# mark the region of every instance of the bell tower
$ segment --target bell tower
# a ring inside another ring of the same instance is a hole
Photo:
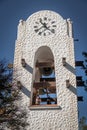
[[[72,23],[70,19],[65,20],[57,13],[52,11],[46,10],[42,10],[31,15],[26,21],[20,20],[18,27],[17,39],[16,42],[14,58],[14,70],[14,76],[16,76],[17,83],[18,84],[16,85],[21,84],[21,89],[20,88],[21,98],[19,102],[19,107],[27,111],[27,121],[30,125],[25,129],[30,130],[78,130],[78,116],[77,101],[76,82],[75,69],[74,46],[74,42],[72,32]]]

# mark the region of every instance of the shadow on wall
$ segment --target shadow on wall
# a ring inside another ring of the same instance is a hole
[[[71,66],[71,65],[66,62],[65,66],[64,67],[69,70],[69,71],[75,75],[75,68]],[[69,90],[72,91],[76,96],[77,94],[77,89],[75,87],[70,84]]]
[[[26,87],[22,86],[22,87],[21,91],[28,97],[30,97],[31,93]],[[65,68],[67,69],[74,74],[75,74],[75,68],[70,65],[71,64],[66,63]],[[33,68],[29,65],[27,63],[25,69],[32,74],[33,74]],[[69,90],[72,91],[76,96],[77,94],[77,92],[75,87],[71,85],[70,84]]]
[[[76,96],[77,94],[77,90],[74,86],[70,85],[69,90],[75,94]]]
[[[33,74],[33,68],[27,64],[26,64],[24,59],[22,59],[22,64],[23,68],[27,69],[26,70],[32,74]],[[31,93],[29,90],[20,83],[21,89],[22,92],[28,97],[30,97]]]
[[[30,97],[31,93],[26,87],[22,86],[21,91],[28,97]]]
[[[75,68],[71,66],[71,65],[66,62],[65,68],[67,69],[75,75]]]
[[[27,63],[25,69],[32,74],[33,74],[33,68],[29,65]]]

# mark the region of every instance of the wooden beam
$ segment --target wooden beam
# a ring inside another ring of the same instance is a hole
[[[78,97],[78,101],[83,101],[83,96],[78,96],[77,99]]]
[[[38,62],[40,63],[36,63],[36,67],[42,68],[43,67],[53,67],[53,62]]]
[[[41,98],[41,102],[47,102],[47,99],[49,98]],[[51,98],[48,99],[52,102],[56,102],[57,99]]]
[[[47,88],[49,92],[47,93],[50,94],[56,94],[56,87],[49,87]],[[45,93],[44,88],[40,89],[39,87],[39,94],[40,95],[46,94],[46,91]],[[37,95],[38,91],[37,92],[38,89],[34,88],[33,89],[33,94],[36,95]]]
[[[33,87],[37,89],[40,88],[46,88],[50,87],[51,88],[55,88],[56,87],[56,83],[54,82],[35,82],[33,85]]]
[[[51,81],[49,82],[54,81],[55,81],[55,78],[40,78],[41,83],[43,81]]]
[[[79,39],[74,39],[74,41],[79,41]]]
[[[66,58],[64,56],[62,59],[63,66],[66,66]]]
[[[26,67],[26,64],[25,59],[21,59],[21,63],[23,67]]]
[[[77,79],[77,86],[84,86],[84,81],[78,81]]]
[[[82,76],[77,76],[76,79],[78,81],[82,81]]]
[[[83,128],[83,130],[87,130],[87,125],[84,125]]]
[[[70,81],[68,80],[66,80],[66,87],[69,88],[70,86]]]
[[[76,61],[75,64],[75,66],[84,66],[83,63],[83,61]]]

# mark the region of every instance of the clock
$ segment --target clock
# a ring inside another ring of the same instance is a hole
[[[35,22],[34,29],[35,33],[38,33],[36,34],[46,36],[51,34],[55,34],[56,25],[56,21],[55,20],[51,20],[51,18],[43,17],[44,18],[39,18],[38,21]]]

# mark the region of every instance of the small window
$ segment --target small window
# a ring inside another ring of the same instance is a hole
[[[50,51],[46,50],[50,48],[46,48],[42,47],[44,48],[40,48],[44,50],[40,51],[41,52],[37,54],[39,55],[34,55],[37,57],[35,65],[34,74],[35,74],[34,79],[33,85],[32,100],[32,105],[48,105],[57,104],[56,88],[56,82],[55,73],[54,60],[53,55],[50,49]],[[52,60],[47,60],[47,59],[51,59]],[[48,56],[48,52],[50,53]],[[45,53],[45,57],[44,55]],[[43,60],[42,58],[43,56]]]

